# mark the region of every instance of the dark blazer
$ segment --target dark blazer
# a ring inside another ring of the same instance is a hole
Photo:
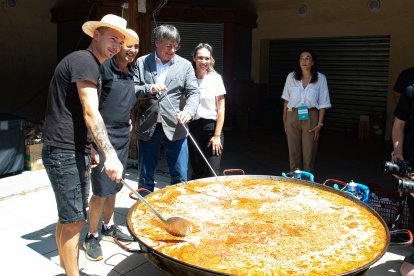
[[[153,135],[157,121],[158,112],[161,116],[162,126],[165,134],[170,141],[174,141],[183,139],[188,135],[185,129],[181,124],[177,124],[176,117],[174,111],[166,97],[168,97],[177,112],[185,111],[194,117],[198,108],[200,95],[197,82],[192,64],[187,60],[177,55],[174,56],[172,64],[169,69],[165,82],[167,89],[167,94],[161,93],[154,95],[151,92],[151,86],[157,82],[157,72],[155,60],[155,51],[150,54],[139,58],[136,63],[136,76],[135,89],[137,97],[137,115],[136,132],[138,139],[148,141]]]

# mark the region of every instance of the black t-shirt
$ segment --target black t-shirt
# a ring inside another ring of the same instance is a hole
[[[412,111],[412,102],[413,104],[412,98],[414,95],[410,96],[405,90],[401,95],[401,97],[398,103],[394,112],[395,117],[407,123],[406,124],[404,130],[403,151],[403,155],[404,159],[406,159],[410,161],[411,166],[414,166],[414,118],[410,118]]]
[[[399,75],[397,80],[394,86],[394,91],[399,93],[402,94],[408,85],[410,85],[414,83],[414,67],[412,67],[402,71]]]
[[[412,101],[410,97],[406,94],[408,93],[402,93],[400,100],[397,105],[394,111],[394,116],[403,121],[408,122],[410,118],[411,110],[411,105]]]
[[[136,101],[136,96],[135,96],[133,75],[132,70],[129,65],[129,73],[127,74],[120,70],[115,60],[115,56],[103,63],[101,67],[102,85],[102,90],[100,98],[99,110],[106,125],[121,126],[129,126],[130,113],[134,106]]]
[[[83,111],[76,85],[76,81],[90,81],[96,85],[100,83],[100,62],[94,57],[92,53],[86,50],[82,50],[71,53],[59,62],[50,83],[48,99],[46,110],[44,129],[42,136],[45,144],[48,145],[62,148],[88,152],[90,151],[91,140],[88,136],[87,128],[83,116]]]

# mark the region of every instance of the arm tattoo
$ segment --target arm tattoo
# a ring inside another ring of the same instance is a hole
[[[99,120],[95,123],[97,124],[92,126],[91,127],[90,131],[93,138],[98,147],[102,150],[105,155],[105,156],[109,154],[114,153],[114,149],[109,140],[106,129],[105,125],[102,119],[97,119]]]

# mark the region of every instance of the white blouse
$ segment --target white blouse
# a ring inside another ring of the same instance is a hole
[[[226,91],[224,85],[221,75],[214,73],[209,73],[202,79],[197,79],[198,84],[200,92],[200,102],[195,119],[199,119],[200,118],[217,120],[217,115],[216,96],[225,95]]]
[[[331,106],[326,76],[318,72],[318,81],[315,83],[310,83],[304,88],[301,80],[296,80],[294,77],[294,71],[288,74],[285,84],[283,92],[281,97],[285,100],[288,101],[287,108],[297,108],[304,105],[308,106],[308,108],[315,108],[319,109],[324,108],[326,109],[331,107]]]

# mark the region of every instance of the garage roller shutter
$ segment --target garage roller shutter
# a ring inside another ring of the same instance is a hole
[[[287,74],[293,70],[298,58],[299,50],[306,48],[314,50],[318,57],[318,68],[320,72],[326,75],[331,98],[332,108],[327,111],[325,122],[327,128],[341,131],[354,132],[357,128],[361,115],[373,115],[385,112],[387,99],[389,58],[389,46],[390,40],[389,36],[371,36],[368,37],[311,38],[282,40],[271,40],[269,47],[269,92],[274,97],[280,98],[282,93]]]

